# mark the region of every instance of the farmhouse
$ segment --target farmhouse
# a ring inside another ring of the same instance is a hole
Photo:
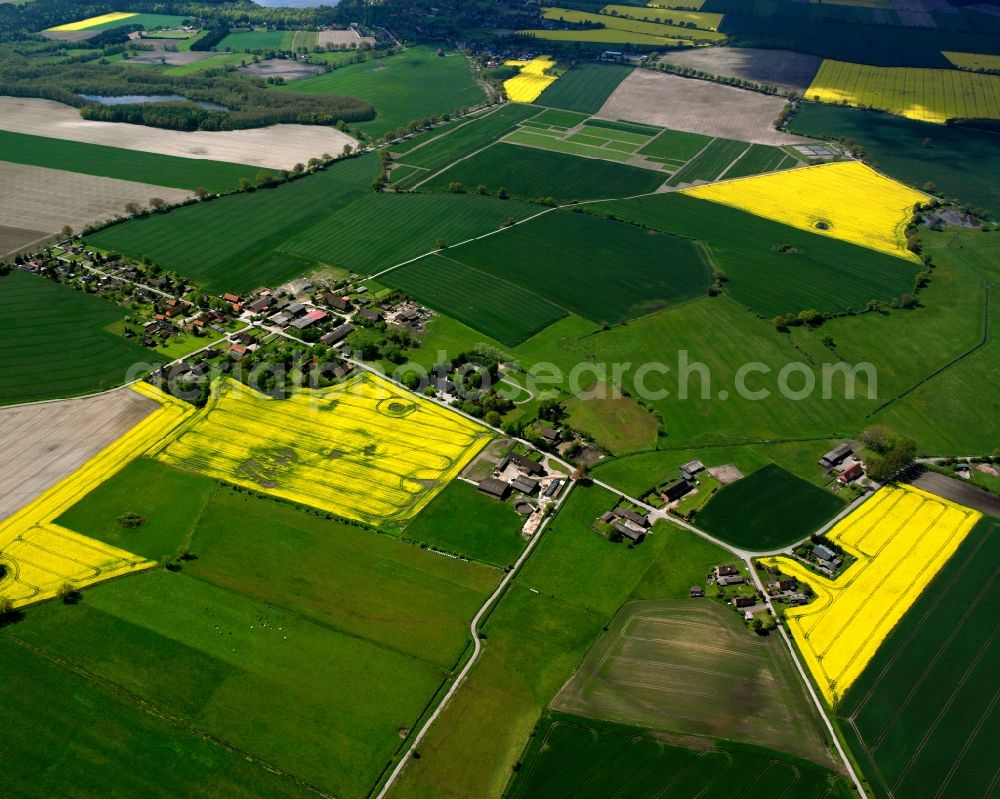
[[[598,522],[605,524],[610,524],[614,521],[615,517],[612,511],[607,511],[598,518]]]
[[[554,498],[559,492],[562,486],[563,481],[559,479],[555,479],[550,482],[544,493],[545,498]]]
[[[738,569],[732,565],[720,565],[715,567],[714,572],[716,577],[726,577],[739,574]]]
[[[621,534],[626,539],[633,543],[639,543],[645,538],[646,530],[629,522],[623,523],[619,522],[614,524],[614,530]]]
[[[631,522],[643,528],[647,528],[649,524],[647,516],[639,514],[633,511],[623,508],[617,507],[612,512],[614,516]]]
[[[296,302],[290,304],[284,308],[284,311],[294,318],[300,316],[306,312],[306,305]]]
[[[852,454],[852,449],[850,443],[842,443],[837,447],[823,455],[818,462],[821,467],[828,469],[835,467]]]
[[[746,581],[743,576],[738,574],[731,576],[719,577],[717,580],[717,584],[722,587],[730,585],[737,585],[742,584]]]
[[[292,321],[293,317],[291,314],[284,310],[282,310],[268,317],[268,321],[276,325],[283,327],[287,326]]]
[[[751,607],[756,604],[756,598],[748,595],[734,597],[733,603],[735,608],[742,608]]]
[[[856,461],[844,469],[837,478],[838,483],[845,485],[858,479],[864,475],[864,468],[860,462]]]
[[[350,324],[343,324],[321,337],[320,342],[325,345],[330,346],[337,344],[349,335],[355,328]]]
[[[328,317],[327,313],[321,310],[313,310],[292,322],[290,327],[301,330],[309,327],[318,322],[322,321]]]
[[[230,346],[230,353],[238,358],[242,358],[247,354],[249,350],[247,345],[242,344],[238,343],[232,343]]]
[[[482,480],[478,483],[478,490],[487,495],[500,500],[506,499],[510,492],[510,485],[504,481],[489,477]]]
[[[276,298],[272,295],[266,294],[246,305],[246,309],[254,313],[262,313],[268,310],[276,303]]]
[[[510,484],[513,489],[526,494],[530,495],[536,492],[538,488],[538,481],[524,476],[518,476]]]
[[[690,596],[693,598],[704,597],[705,593],[703,586],[697,585],[693,585],[690,589]]]
[[[662,491],[662,495],[668,502],[678,500],[692,490],[692,486],[686,479],[679,479],[667,485]]]
[[[695,477],[699,473],[705,469],[704,464],[698,460],[693,460],[683,464],[680,468],[680,473],[682,478],[689,481]]]
[[[380,322],[383,319],[382,314],[374,310],[366,308],[362,308],[357,312],[357,316],[369,322],[374,323]]]
[[[542,439],[549,443],[558,443],[560,439],[560,435],[558,431],[550,427],[539,424],[534,427],[536,431]]]
[[[331,292],[326,292],[323,296],[323,302],[329,307],[335,310],[343,312],[348,312],[352,310],[353,306],[348,298],[336,295]]]
[[[837,557],[835,552],[826,546],[821,544],[814,547],[812,553],[818,560],[829,563],[833,561]]]
[[[509,461],[530,475],[541,476],[545,475],[545,470],[541,463],[518,453],[512,453],[509,457]]]

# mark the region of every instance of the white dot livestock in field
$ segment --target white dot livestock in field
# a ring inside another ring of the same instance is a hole
[[[412,518],[475,454],[492,436],[487,429],[428,401],[405,395],[387,380],[367,372],[331,389],[306,391],[284,400],[274,400],[226,379],[215,385],[211,401],[199,417],[160,450],[158,457],[165,462],[349,518],[374,523]]]

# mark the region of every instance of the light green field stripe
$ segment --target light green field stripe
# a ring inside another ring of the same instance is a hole
[[[602,147],[609,142],[609,140],[580,133],[567,137],[567,141],[573,142],[595,147]]]
[[[505,140],[509,143],[538,147],[556,152],[620,162],[626,161],[630,158],[630,154],[619,153],[606,149],[592,147],[562,140],[556,140],[541,136],[534,136],[531,132],[519,131],[509,135]]]
[[[525,131],[526,134],[538,135],[560,139],[564,136],[564,131],[554,129],[542,128],[532,126],[530,131]]]
[[[645,135],[631,132],[596,126],[591,126],[584,122],[584,127],[589,135],[599,135],[619,141],[633,143],[639,146],[643,146],[656,137],[652,135]]]
[[[604,146],[605,148],[619,152],[634,154],[639,147],[640,146],[635,144],[613,140],[609,140]]]

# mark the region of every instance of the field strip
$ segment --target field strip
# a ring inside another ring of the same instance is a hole
[[[719,182],[725,180],[726,175],[736,164],[740,160],[750,151],[752,145],[749,144],[718,176],[714,182]]]
[[[913,684],[909,693],[893,714],[887,721],[886,726],[870,748],[872,752],[877,751],[893,728],[897,719],[909,706],[916,696],[920,688],[943,656],[947,654],[949,646],[959,634],[970,616],[978,606],[984,595],[990,590],[1000,574],[1000,566],[994,572],[989,581],[985,583],[973,602],[969,605],[931,660],[927,662],[919,677]],[[995,629],[990,640],[997,634]]]
[[[993,632],[983,643],[975,658],[971,661],[960,679],[955,685],[947,701],[924,734],[919,743],[914,749],[904,768],[899,774],[893,788],[894,792],[905,778],[915,762],[921,754],[932,736],[937,729],[942,719],[951,708],[958,694],[986,654],[990,645],[1000,632],[1000,627],[994,627]]]
[[[472,152],[465,155],[448,164],[435,172],[433,172],[411,187],[415,190],[424,184],[456,165],[475,156],[484,151],[496,145],[497,141],[493,141],[484,146],[477,149]]]
[[[961,749],[935,795],[935,799],[941,795],[947,787],[954,775],[959,765],[964,759],[970,747],[984,725],[991,716],[994,708],[1000,700],[1000,688],[994,694],[992,699],[967,737]],[[998,779],[1000,779],[1000,767],[999,765],[985,795],[991,796]]]
[[[745,650],[725,649],[708,643],[699,643],[680,639],[636,636],[626,636],[625,640],[658,643],[667,643],[679,647],[696,650],[706,650],[723,654],[737,655],[744,659],[757,660],[763,662],[767,662],[770,660],[765,656],[747,653]]]
[[[482,650],[482,644],[477,631],[479,623],[493,605],[504,593],[512,580],[519,572],[536,547],[549,523],[556,513],[546,518],[511,568],[505,575],[493,593],[487,598],[470,623],[470,632],[473,644],[473,652],[438,705],[424,722],[417,734],[411,737],[409,745],[401,752],[397,763],[375,795],[375,799],[384,799],[410,759],[409,754],[416,750],[428,731],[444,710],[448,703],[462,686],[467,676],[478,660]],[[571,493],[575,484],[570,479],[568,488],[556,502],[559,507]]]
[[[485,113],[480,112],[471,114],[460,124],[442,131],[436,136],[431,137],[400,154],[398,157],[404,157],[418,151],[432,142],[437,141],[444,138],[467,125],[487,117],[505,107],[504,105],[497,105],[491,110]]]
[[[962,566],[951,578],[943,590],[937,593],[932,604],[910,634],[901,644],[882,670],[870,689],[863,698],[849,718],[853,720],[859,716],[869,701],[874,697],[881,682],[890,671],[901,654],[915,637],[922,631],[923,627],[933,615],[937,608],[947,597],[953,587],[958,583],[966,569],[976,558],[980,549],[985,545],[987,539],[983,536],[966,559]]]
[[[708,676],[716,676],[731,679],[741,679],[729,673],[701,667],[643,659],[619,656],[615,656],[614,660],[620,662],[642,664],[653,664],[662,667],[666,669],[700,674]],[[774,675],[763,681],[771,683]]]

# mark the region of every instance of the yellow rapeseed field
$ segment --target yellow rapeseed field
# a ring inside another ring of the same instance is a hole
[[[883,641],[980,519],[981,514],[909,486],[881,488],[871,499],[836,525],[828,536],[858,560],[834,581],[818,576],[787,557],[768,558],[766,562],[811,585],[818,597],[813,603],[786,611],[786,619],[810,670],[827,701],[834,706],[863,671]]]
[[[139,383],[132,389],[161,403],[161,407],[70,475],[0,524],[0,561],[8,573],[0,582],[0,597],[10,598],[16,607],[51,598],[65,584],[80,588],[117,576],[151,567],[155,564],[138,556],[55,525],[53,521],[99,485],[158,443],[195,410],[191,406],[173,399],[147,384]]]
[[[503,85],[509,99],[516,102],[530,103],[535,101],[544,90],[557,79],[555,75],[546,74],[547,70],[554,66],[555,62],[550,56],[536,56],[529,61],[517,60],[506,61],[505,65],[520,67],[520,73],[516,76],[505,81]]]
[[[704,4],[705,0],[649,0],[646,5],[651,8],[659,8],[700,9]]]
[[[950,51],[942,51],[942,55],[949,60],[952,64],[961,69],[972,70],[981,70],[1000,71],[1000,55],[981,54]]]
[[[667,7],[648,7],[610,4],[600,10],[601,15],[611,15],[639,20],[649,20],[661,23],[671,22],[675,24],[692,23],[699,28],[713,31],[717,31],[723,19],[723,13],[679,10]]]
[[[824,60],[805,95],[806,99],[830,103],[870,107],[922,121],[942,123],[955,118],[1000,119],[1000,75],[982,74],[960,70],[895,67],[880,67],[829,60]]]
[[[137,16],[137,12],[115,12],[89,18],[79,21],[65,24],[46,29],[50,31],[74,31],[85,30],[104,23],[122,20]]]
[[[273,400],[230,380],[219,381],[206,408],[161,449],[157,456],[165,462],[349,518],[376,523],[412,518],[454,476],[490,438],[489,430],[433,403],[407,394],[379,376],[364,373],[332,389],[304,391],[288,399]]]
[[[622,31],[647,37],[658,37],[665,42],[675,39],[681,39],[706,42],[723,40],[727,37],[713,28],[709,30],[667,24],[624,16],[580,11],[556,7],[544,7],[543,18],[550,20],[561,20],[574,23],[588,22],[600,24],[603,28],[597,30]],[[651,10],[648,15],[654,17],[664,12]],[[642,16],[642,8],[631,8],[638,16]]]
[[[926,199],[926,195],[884,176],[860,162],[845,161],[720,182],[683,190],[685,194],[735,207],[766,218],[911,260],[919,260],[906,247],[904,231],[916,203]]]

